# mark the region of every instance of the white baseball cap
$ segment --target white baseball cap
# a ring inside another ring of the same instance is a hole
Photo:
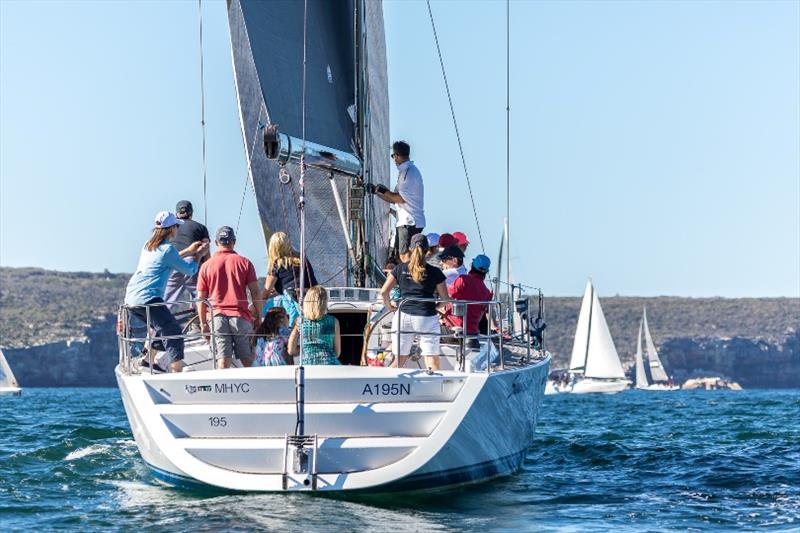
[[[184,220],[178,219],[174,212],[166,211],[161,211],[156,215],[155,220],[155,228],[168,228],[176,225],[180,225],[184,223]]]

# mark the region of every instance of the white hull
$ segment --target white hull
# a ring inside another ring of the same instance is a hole
[[[7,395],[12,395],[17,396],[21,395],[22,391],[22,389],[18,387],[0,387],[0,396]]]
[[[623,379],[604,379],[580,378],[580,377],[566,385],[562,385],[556,382],[548,381],[545,394],[549,395],[565,393],[578,394],[600,393],[607,394],[614,394],[628,389],[630,385],[630,381]]]
[[[678,385],[673,385],[671,386],[663,384],[651,384],[645,387],[641,387],[637,386],[636,388],[637,390],[652,391],[673,391],[681,389]]]
[[[225,489],[251,491],[315,490],[320,491],[363,490],[405,490],[440,487],[480,481],[518,470],[532,441],[550,362],[549,356],[528,365],[507,364],[506,370],[491,373],[444,370],[431,375],[419,370],[344,366],[305,366],[305,434],[318,436],[315,479],[286,471],[286,435],[293,435],[295,422],[295,367],[291,366],[199,371],[177,374],[126,374],[118,367],[116,373],[126,411],[141,455],[158,479],[175,484],[201,484]]]

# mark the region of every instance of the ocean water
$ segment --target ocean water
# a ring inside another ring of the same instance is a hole
[[[466,489],[415,495],[363,496],[345,499],[296,494],[260,494],[198,493],[158,485],[139,457],[116,389],[27,389],[21,398],[0,397],[0,530],[168,530],[393,531],[660,531],[800,530],[800,391],[681,391],[674,393],[625,392],[614,396],[554,396],[545,399],[536,441],[530,450],[521,473]]]

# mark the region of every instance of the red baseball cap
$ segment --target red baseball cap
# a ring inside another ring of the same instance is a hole
[[[449,233],[444,233],[439,236],[438,246],[443,249],[452,246],[458,246],[458,241],[454,235]]]
[[[464,246],[469,244],[469,240],[468,240],[466,235],[462,232],[455,232],[451,235],[455,238],[456,241],[459,246]]]

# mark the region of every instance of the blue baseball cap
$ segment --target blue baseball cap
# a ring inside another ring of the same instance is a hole
[[[428,243],[430,247],[437,246],[438,246],[440,235],[437,233],[432,232],[427,234]]]
[[[490,258],[485,255],[481,254],[475,257],[472,262],[472,268],[481,272],[488,273],[490,269],[491,263]]]

